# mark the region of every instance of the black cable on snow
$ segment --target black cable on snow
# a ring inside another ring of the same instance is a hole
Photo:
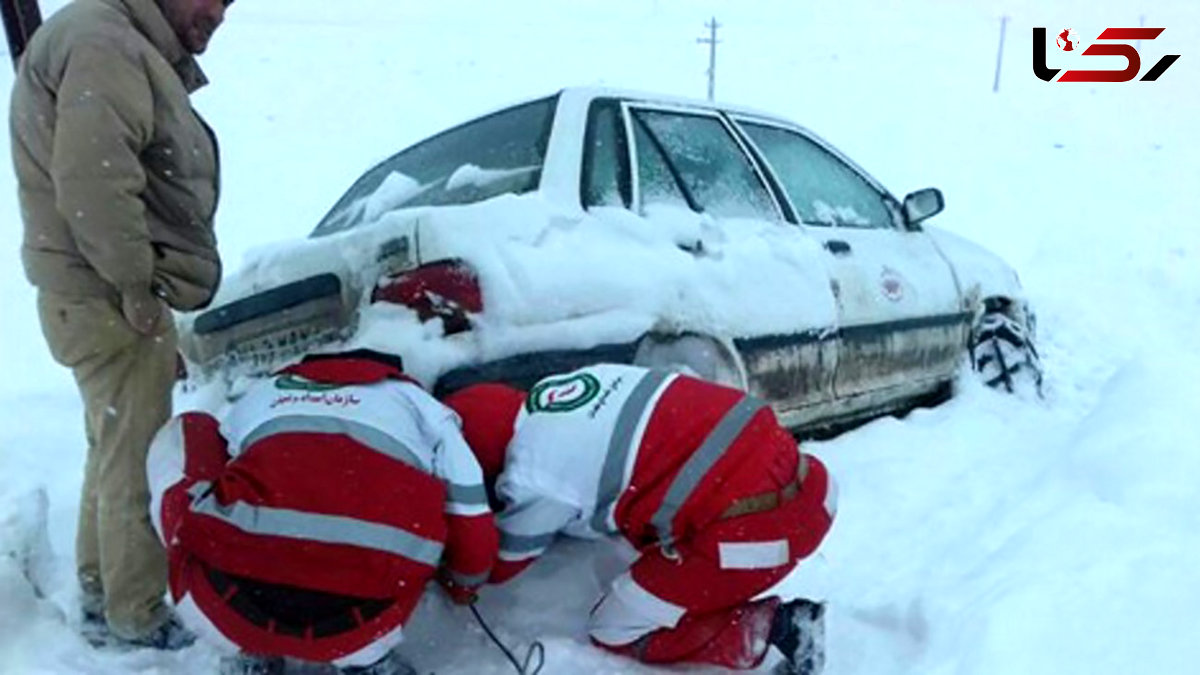
[[[527,651],[523,662],[519,662],[516,657],[493,632],[483,618],[474,603],[470,603],[469,607],[477,621],[488,636],[498,647],[502,651],[513,666],[518,675],[538,675],[544,665],[544,646],[539,640],[534,640]],[[532,667],[533,662],[536,655],[536,666]]]

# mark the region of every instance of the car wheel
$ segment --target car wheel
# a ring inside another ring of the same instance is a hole
[[[1042,372],[1041,362],[1031,336],[1022,323],[1002,311],[987,311],[973,332],[969,347],[974,370],[979,373],[988,386],[1009,392],[1030,391],[1041,394]]]
[[[640,339],[634,358],[634,364],[645,367],[671,369],[724,385],[741,389],[745,389],[745,378],[731,349],[716,339],[706,336],[688,333],[683,335],[649,334]]]

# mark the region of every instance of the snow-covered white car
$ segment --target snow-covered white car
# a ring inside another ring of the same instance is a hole
[[[401,151],[359,177],[306,238],[262,250],[227,280],[213,308],[181,320],[181,342],[193,380],[235,382],[310,351],[366,346],[400,352],[411,372],[441,395],[485,379],[526,386],[544,375],[599,361],[678,366],[746,390],[771,403],[783,423],[800,431],[893,411],[946,391],[960,368],[971,363],[994,386],[1041,379],[1032,339],[1032,321],[1015,272],[995,255],[955,235],[924,224],[943,209],[943,194],[931,187],[898,199],[835,148],[794,122],[747,108],[624,91],[571,88],[463,123]]]

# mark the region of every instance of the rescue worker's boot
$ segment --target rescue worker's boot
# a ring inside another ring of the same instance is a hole
[[[391,651],[381,659],[367,666],[351,666],[338,668],[339,675],[418,675],[416,670],[409,664],[395,651]]]
[[[219,663],[219,675],[282,675],[285,671],[285,661],[282,657],[266,656],[244,653],[240,653],[233,655],[222,656]]]
[[[768,642],[783,654],[786,660],[775,668],[776,675],[820,675],[824,665],[824,605],[804,599],[797,599],[779,605],[774,615]]]

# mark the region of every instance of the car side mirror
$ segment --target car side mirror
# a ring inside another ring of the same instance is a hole
[[[913,229],[921,222],[941,212],[944,208],[944,198],[940,190],[936,188],[927,188],[910,193],[906,196],[903,203],[903,211],[906,225]]]

